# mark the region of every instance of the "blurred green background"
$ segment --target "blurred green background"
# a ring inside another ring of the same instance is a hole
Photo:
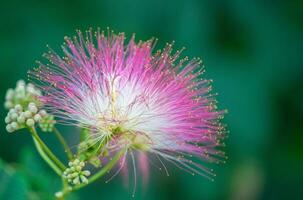
[[[18,79],[26,79],[28,71],[48,48],[44,45],[48,44],[58,51],[65,35],[71,36],[75,34],[75,29],[85,30],[90,27],[104,29],[108,26],[117,32],[125,32],[128,37],[136,32],[136,38],[144,40],[153,37],[159,38],[158,47],[162,47],[167,42],[175,41],[175,48],[188,47],[183,56],[202,57],[207,70],[205,76],[213,79],[215,91],[219,93],[219,107],[228,109],[229,113],[224,120],[230,131],[226,149],[229,159],[225,165],[213,166],[217,174],[214,183],[200,176],[192,176],[168,164],[171,177],[166,177],[164,173],[152,168],[152,176],[147,186],[138,186],[135,199],[159,200],[170,199],[210,200],[223,199],[239,200],[254,199],[303,199],[303,75],[303,1],[265,0],[227,0],[199,1],[155,0],[151,1],[133,0],[129,1],[97,0],[28,1],[4,0],[0,2],[0,97],[4,100],[6,89],[14,86]],[[0,106],[1,117],[0,130],[0,199],[52,199],[52,195],[60,186],[60,181],[42,161],[33,147],[30,135],[22,131],[12,134],[6,133],[4,121],[6,111]],[[131,199],[132,184],[128,189],[123,186],[121,178],[118,177],[106,185],[103,180],[76,193],[71,199]],[[77,132],[72,129],[66,129],[65,135],[72,146],[76,144]],[[44,135],[55,152],[62,152],[52,135]]]

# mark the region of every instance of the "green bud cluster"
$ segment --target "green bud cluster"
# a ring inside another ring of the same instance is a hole
[[[6,94],[5,100],[5,108],[9,110],[9,111],[5,119],[6,126],[6,130],[10,133],[23,128],[28,127],[33,127],[37,123],[41,127],[42,131],[52,131],[55,121],[53,116],[48,114],[45,110],[39,108],[43,105],[38,98],[41,94],[40,90],[34,87],[31,83],[27,84],[22,80],[18,80],[17,84],[15,89],[9,89]]]
[[[87,177],[90,176],[90,171],[82,169],[85,167],[85,162],[78,160],[80,159],[76,159],[73,161],[69,162],[69,166],[63,173],[63,178],[64,178],[70,183],[74,185],[80,184],[81,182],[84,183],[88,183],[88,181]]]
[[[22,105],[18,104],[13,108],[10,109],[5,119],[6,125],[7,123],[6,130],[9,132],[13,132],[19,129],[26,127],[32,127],[42,119],[46,114],[47,113],[43,110],[42,110],[38,112],[38,109],[35,103],[32,102],[24,109]]]
[[[52,115],[47,114],[45,117],[41,118],[41,120],[39,122],[39,127],[40,127],[42,131],[47,132],[52,132],[55,124],[57,122],[54,120],[54,116]]]
[[[6,94],[4,106],[6,109],[10,109],[14,108],[17,104],[19,104],[23,106],[27,106],[30,102],[33,102],[37,104],[40,102],[37,99],[37,97],[41,96],[41,91],[34,86],[34,85],[30,83],[26,84],[25,81],[21,80],[20,79],[17,83],[15,88],[14,89],[12,88],[8,89],[7,93]]]

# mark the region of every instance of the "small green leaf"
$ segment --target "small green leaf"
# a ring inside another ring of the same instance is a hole
[[[89,137],[89,133],[90,131],[88,129],[84,128],[82,128],[80,134],[80,143],[88,139]]]
[[[95,156],[89,159],[89,163],[93,165],[94,167],[99,168],[101,165],[101,160],[97,157]]]

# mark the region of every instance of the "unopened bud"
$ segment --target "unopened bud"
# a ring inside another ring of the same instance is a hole
[[[76,185],[80,183],[79,177],[77,177],[73,179],[73,184]]]
[[[38,112],[38,109],[34,103],[30,103],[28,106],[28,110],[32,113],[34,114]]]
[[[12,120],[16,120],[18,118],[18,114],[15,112],[13,112],[10,116],[10,117]]]
[[[22,114],[17,118],[17,122],[21,124],[25,122],[26,118],[25,119],[24,114]]]
[[[36,114],[34,117],[34,119],[37,123],[38,122],[41,120],[41,115],[40,114]]]
[[[30,118],[26,120],[26,125],[30,127],[34,126],[35,122],[33,119]]]
[[[11,101],[7,101],[4,103],[4,107],[7,109],[12,108],[13,107],[13,103]]]
[[[7,124],[11,122],[11,120],[9,116],[8,116],[6,117],[5,118],[5,123]]]
[[[18,103],[15,107],[15,109],[17,112],[21,112],[23,109],[23,107],[19,104]]]
[[[17,122],[13,122],[12,121],[11,126],[14,130],[17,130],[18,129],[18,125]]]
[[[8,100],[12,100],[14,95],[14,90],[12,89],[8,89],[6,95],[5,99]]]
[[[80,174],[80,178],[82,182],[87,184],[88,182],[88,180],[85,176],[81,175]]]
[[[47,113],[46,111],[42,109],[42,110],[39,111],[39,114],[43,117],[44,117],[48,114]]]
[[[31,112],[27,110],[27,111],[24,112],[24,114],[25,118],[29,118],[32,117],[32,113]]]
[[[6,127],[7,132],[12,133],[14,130],[11,125],[12,124],[8,124]]]

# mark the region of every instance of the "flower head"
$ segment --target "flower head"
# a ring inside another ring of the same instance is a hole
[[[88,31],[85,36],[78,30],[78,36],[73,39],[66,37],[65,43],[62,47],[65,57],[61,57],[52,50],[44,55],[51,62],[47,64],[39,63],[39,67],[30,73],[38,82],[37,87],[46,92],[40,99],[47,107],[49,111],[60,118],[59,123],[72,124],[90,130],[91,138],[102,147],[101,154],[104,149],[111,152],[125,148],[127,152],[137,151],[151,155],[155,155],[159,161],[166,160],[187,171],[203,175],[212,173],[199,164],[192,161],[190,157],[195,156],[205,161],[218,162],[225,154],[216,148],[221,145],[224,129],[220,122],[224,112],[216,110],[216,103],[214,96],[210,94],[211,89],[210,85],[211,81],[200,78],[204,71],[199,59],[188,60],[179,58],[181,51],[172,52],[172,45],[168,44],[162,51],[153,52],[154,40],[136,43],[133,36],[126,45],[124,34],[109,33],[106,38],[104,33]],[[142,167],[147,159],[143,159]]]

